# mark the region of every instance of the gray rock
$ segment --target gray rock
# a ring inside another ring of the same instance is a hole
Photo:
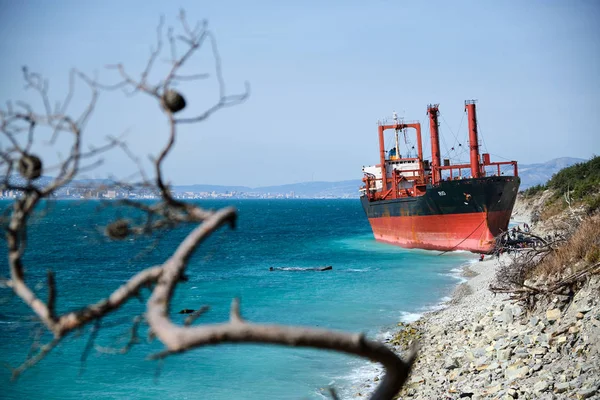
[[[561,316],[561,312],[560,309],[554,308],[555,309],[550,309],[546,311],[546,319],[550,322],[558,320]]]
[[[518,317],[522,315],[523,315],[523,308],[518,305],[513,305],[512,310],[513,316]]]
[[[585,363],[581,365],[581,368],[582,372],[587,372],[594,369],[594,364],[590,362],[589,363]]]
[[[586,399],[592,397],[598,390],[598,386],[593,386],[595,387],[590,387],[584,388],[578,391],[577,392],[577,398],[580,399]]]
[[[501,349],[497,351],[497,359],[501,361],[505,361],[509,360],[512,352],[512,349],[508,348],[504,349]]]
[[[549,345],[550,335],[543,333],[539,335],[537,339],[541,346],[547,346]]]
[[[538,347],[540,348],[536,348],[532,351],[531,352],[532,355],[537,357],[541,357],[547,353],[548,351],[549,350],[545,347]]]
[[[536,392],[543,392],[547,390],[548,390],[549,386],[548,382],[544,381],[539,381],[533,385],[533,390]]]
[[[443,367],[443,368],[447,370],[451,370],[459,367],[459,363],[457,358],[453,357],[447,357],[445,360]]]
[[[576,311],[581,313],[583,314],[587,313],[593,309],[592,305],[588,303],[590,302],[582,302],[578,304],[576,308]]]
[[[507,368],[506,369],[504,374],[505,378],[509,380],[520,379],[526,377],[529,372],[529,367],[525,366],[514,365]]]
[[[486,387],[484,390],[484,393],[489,396],[497,394],[502,388],[502,385],[500,384],[494,384],[496,385]]]
[[[504,308],[501,315],[501,319],[504,324],[510,324],[513,322],[514,318],[513,313],[511,307],[508,307],[508,306]]]
[[[563,393],[569,390],[570,386],[569,382],[560,382],[554,384],[554,392],[557,393]]]

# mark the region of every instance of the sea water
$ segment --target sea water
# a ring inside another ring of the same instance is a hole
[[[375,242],[358,200],[233,200],[200,202],[209,209],[232,205],[240,211],[236,230],[223,228],[200,246],[187,268],[188,281],[178,286],[171,308],[173,321],[181,324],[186,316],[176,313],[183,308],[195,309],[207,304],[211,309],[194,323],[207,324],[227,321],[232,298],[240,298],[243,317],[252,322],[297,325],[365,333],[373,339],[385,339],[400,321],[413,321],[422,313],[438,306],[452,291],[457,282],[456,267],[476,257],[468,253],[445,253],[404,249]],[[262,345],[229,345],[209,346],[169,357],[162,362],[149,360],[148,356],[164,349],[158,340],[149,340],[147,328],[139,329],[140,342],[124,354],[111,354],[123,347],[130,338],[133,318],[143,314],[149,291],[144,289],[140,299],[132,299],[120,310],[102,320],[70,335],[40,363],[27,371],[15,382],[10,382],[10,368],[0,370],[1,397],[9,399],[152,399],[271,399],[325,398],[327,387],[333,386],[345,397],[354,396],[377,365],[362,359],[325,351]],[[59,312],[69,311],[100,300],[142,268],[159,264],[168,258],[181,240],[194,226],[188,226],[151,238],[110,242],[101,234],[107,220],[126,216],[142,222],[141,216],[100,202],[57,201],[43,206],[39,215],[30,221],[28,247],[24,262],[28,281],[42,299],[46,298],[45,276],[48,269],[55,271],[58,291],[57,308]],[[13,368],[20,364],[35,347],[52,339],[39,326],[26,306],[6,288],[0,288],[0,361]],[[330,265],[334,268],[328,271],[303,270]],[[6,261],[6,242],[2,242],[0,257]],[[0,274],[7,277],[8,269],[4,261]]]

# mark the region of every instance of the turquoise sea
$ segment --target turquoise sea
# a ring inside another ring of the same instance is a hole
[[[382,339],[402,320],[407,321],[436,306],[451,293],[459,278],[455,276],[457,268],[477,257],[468,253],[447,253],[407,250],[375,242],[366,218],[358,200],[234,200],[202,202],[207,209],[233,205],[239,209],[238,229],[231,231],[224,228],[202,245],[188,267],[189,281],[178,286],[172,309],[174,321],[184,321],[178,310],[208,305],[212,308],[197,323],[212,323],[226,320],[232,297],[241,297],[243,316],[251,321],[312,326],[355,332],[366,332],[370,337]],[[0,369],[0,397],[7,399],[286,399],[323,398],[323,389],[333,384],[344,398],[358,392],[357,385],[376,367],[368,361],[338,354],[312,350],[253,345],[226,345],[202,348],[158,362],[147,360],[147,356],[162,349],[159,341],[147,342],[147,329],[140,330],[142,342],[122,356],[99,351],[97,347],[119,347],[126,343],[133,318],[143,313],[145,304],[133,299],[123,309],[104,319],[94,341],[90,342],[91,326],[69,337],[38,365],[27,371],[15,382],[10,382],[9,368]],[[42,298],[46,298],[44,281],[47,268],[56,271],[59,311],[71,310],[99,300],[141,268],[158,264],[165,260],[191,227],[182,228],[162,236],[158,242],[148,239],[109,242],[102,237],[102,225],[108,217],[129,215],[98,202],[56,201],[43,208],[44,216],[31,221],[29,232],[29,250],[25,259],[28,280]],[[26,358],[39,327],[26,307],[7,288],[0,288],[0,363],[16,366]],[[332,265],[334,270],[319,272],[297,269]],[[0,258],[6,260],[6,243],[1,241]],[[0,276],[8,276],[7,264],[3,261]],[[149,293],[146,289],[142,294],[144,302]],[[270,266],[284,270],[269,271]],[[46,333],[41,341],[50,340]]]

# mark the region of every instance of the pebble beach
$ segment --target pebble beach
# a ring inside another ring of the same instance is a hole
[[[506,295],[492,293],[489,289],[500,263],[509,261],[504,254],[500,259],[488,255],[483,262],[475,262],[464,267],[463,276],[468,280],[456,288],[453,298],[443,309],[425,314],[420,320],[409,324],[401,324],[397,335],[387,342],[401,355],[413,339],[419,343],[418,358],[407,383],[397,398],[402,399],[576,399],[600,399],[600,358],[599,354],[600,332],[600,280],[597,275],[591,278],[569,303],[561,295],[531,311],[508,300]],[[381,370],[379,375],[359,388],[354,398],[366,397],[381,378]]]

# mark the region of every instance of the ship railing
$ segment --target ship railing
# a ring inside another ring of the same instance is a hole
[[[393,169],[393,171],[402,175],[410,173],[416,174],[418,175],[405,176],[405,178],[414,177],[420,177],[420,175],[422,171],[421,169],[409,169],[411,170],[405,169]]]
[[[450,175],[450,180],[463,178],[470,178],[471,164],[455,164],[455,165],[432,167],[432,170],[449,171]],[[496,175],[499,176],[506,175],[501,171],[501,167],[504,166],[511,165],[513,168],[513,176],[518,177],[518,165],[517,161],[503,161],[501,162],[487,162],[479,165],[482,172],[482,176],[486,176],[485,167],[494,166],[496,167]],[[463,169],[467,171],[469,175],[465,176],[462,173]],[[454,170],[458,170],[458,175],[454,175]]]
[[[420,123],[420,121],[416,120],[408,120],[400,119],[396,120],[390,119],[385,119],[381,120],[378,120],[377,125],[380,126],[398,125],[400,128],[398,129],[403,129],[403,125]]]
[[[385,182],[390,185],[383,189],[383,180],[372,175],[366,175],[363,179],[365,186],[360,190],[368,196],[369,200],[384,200],[390,198],[400,198],[418,196],[424,193],[424,189],[419,188],[427,183],[427,178],[420,175],[410,176],[406,176],[399,173],[398,169],[392,177],[388,177]],[[399,188],[399,184],[404,180],[414,183],[412,188]],[[413,171],[418,173],[422,170],[401,171],[403,172],[408,172]],[[382,182],[381,186],[377,187],[378,180]]]

